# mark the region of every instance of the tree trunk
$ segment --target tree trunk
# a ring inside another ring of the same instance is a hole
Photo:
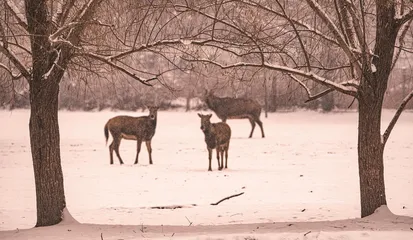
[[[32,68],[31,79],[28,79],[30,87],[30,100],[31,112],[29,125],[31,149],[34,172],[36,191],[37,217],[36,227],[53,225],[62,221],[62,211],[66,207],[60,153],[60,139],[58,121],[58,106],[59,84],[69,60],[69,48],[53,49],[48,38],[51,27],[48,21],[47,1],[33,1],[25,0],[26,15],[31,42],[32,62]],[[53,67],[55,60],[60,49],[59,67]]]
[[[264,81],[263,85],[264,89],[264,104],[265,118],[269,117],[268,116],[268,92],[267,81],[267,77],[265,73],[264,74]]]
[[[277,80],[275,76],[273,76],[273,78],[271,82],[271,86],[270,101],[270,107],[269,111],[271,112],[275,112],[277,109]]]
[[[372,98],[371,100],[364,99],[359,101],[358,156],[360,189],[361,207],[361,217],[365,217],[372,214],[379,207],[383,205],[387,205],[386,201],[384,177],[384,171],[383,154],[384,146],[381,140],[381,111],[382,105],[381,100]]]
[[[57,82],[48,79],[40,81],[32,81],[31,86],[31,112],[29,125],[31,148],[35,179],[37,211],[37,220],[36,227],[53,225],[62,221],[62,212],[66,205],[65,199],[62,168],[61,166],[60,147],[60,140],[58,120],[58,102],[59,86]]]

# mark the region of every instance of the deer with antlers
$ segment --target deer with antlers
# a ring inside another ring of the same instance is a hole
[[[212,91],[205,90],[204,98],[205,102],[209,109],[211,109],[224,123],[228,119],[243,119],[247,118],[250,122],[252,128],[249,137],[250,139],[252,136],[255,128],[256,122],[259,126],[262,134],[262,138],[266,137],[265,136],[263,126],[263,124],[260,119],[261,110],[261,106],[255,100],[243,98],[233,98],[227,97],[221,98],[214,95]]]

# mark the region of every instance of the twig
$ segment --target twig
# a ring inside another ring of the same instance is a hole
[[[304,236],[308,235],[308,234],[312,232],[310,231],[309,231],[305,233]]]
[[[143,222],[141,225],[141,229],[140,230],[143,234],[145,232],[145,228],[147,228],[143,226]]]
[[[234,197],[236,197],[244,194],[244,192],[240,192],[242,193],[232,195],[222,199],[219,201],[215,203],[211,203],[211,205],[217,205],[224,201]]]
[[[189,226],[191,226],[193,222],[191,222],[185,215],[185,217],[189,223]]]

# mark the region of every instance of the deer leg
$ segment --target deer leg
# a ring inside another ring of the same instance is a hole
[[[221,170],[222,168],[220,162],[220,148],[218,145],[216,148],[216,153],[218,165],[218,170]]]
[[[228,158],[228,151],[229,147],[228,144],[225,148],[225,160],[226,158],[225,163],[225,168],[227,168]]]
[[[221,171],[224,167],[224,148],[223,146],[220,150],[221,158],[221,169],[220,167]]]
[[[261,130],[262,136],[262,138],[265,138],[265,136],[263,128],[263,123],[259,120],[261,119],[257,119],[256,121],[258,124]]]
[[[152,151],[151,144],[151,140],[147,141],[146,140],[146,144],[149,156],[149,163],[152,164],[153,164],[152,157]]]
[[[113,157],[114,143],[114,139],[111,144],[109,146],[110,160],[110,164],[113,164]]]
[[[210,148],[208,148],[208,152],[209,162],[209,166],[208,171],[212,171],[211,165],[212,153],[212,149]]]
[[[116,154],[119,160],[120,164],[124,164],[124,163],[120,155],[119,151],[120,143],[122,139],[121,137],[115,137],[112,139],[114,139],[111,145],[113,144],[113,148],[112,149],[114,148]]]
[[[251,124],[252,129],[251,130],[251,134],[250,132],[249,138],[252,138],[253,133],[255,128],[255,124],[256,126],[254,119],[253,119],[249,117],[250,118],[248,118]]]
[[[138,163],[138,159],[141,148],[142,140],[138,139],[137,142],[137,153],[136,158],[134,164],[137,164]]]

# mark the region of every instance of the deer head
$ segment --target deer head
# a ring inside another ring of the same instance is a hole
[[[198,113],[198,115],[201,119],[201,125],[200,129],[204,132],[209,132],[211,125],[210,119],[212,116],[212,114],[203,115],[203,114]]]
[[[147,107],[149,111],[149,117],[151,120],[155,120],[157,116],[157,112],[159,108],[158,106],[147,106]]]

